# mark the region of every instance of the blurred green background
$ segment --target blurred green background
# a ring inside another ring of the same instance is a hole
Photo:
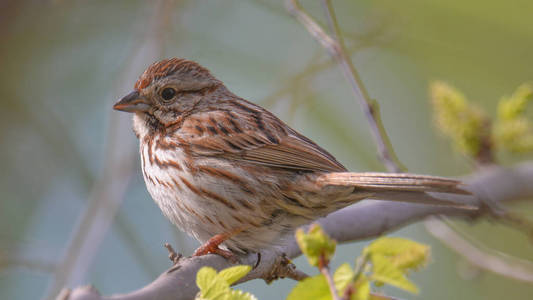
[[[382,171],[366,121],[341,72],[301,25],[287,14],[282,0],[182,1],[26,1],[4,0],[0,2],[0,102],[0,161],[3,170],[0,174],[0,299],[36,299],[46,296],[52,284],[54,271],[65,257],[69,242],[82,240],[91,234],[72,236],[87,209],[95,205],[108,213],[98,217],[111,220],[108,227],[97,218],[95,230],[102,235],[83,252],[87,271],[69,279],[68,285],[93,283],[103,294],[127,292],[147,284],[170,265],[162,244],[168,241],[183,254],[190,254],[197,245],[196,241],[184,236],[163,217],[144,187],[137,154],[137,146],[128,115],[111,110],[113,102],[131,90],[135,80],[147,65],[162,57],[182,57],[195,60],[207,67],[236,94],[268,108],[296,129],[325,147],[351,170]],[[447,140],[434,130],[427,84],[434,79],[444,80],[456,86],[490,114],[494,114],[499,97],[511,94],[519,84],[533,79],[533,2],[525,0],[504,1],[414,0],[397,1],[333,0],[336,11],[354,62],[372,97],[379,101],[384,123],[398,156],[411,172],[459,177],[472,171],[470,161],[452,150]],[[533,296],[533,285],[477,270],[437,241],[420,224],[409,226],[393,234],[431,244],[432,264],[412,277],[421,290],[419,295],[406,294],[395,289],[385,289],[386,293],[407,299],[525,299]],[[485,245],[522,258],[533,260],[533,246],[523,234],[489,222],[479,222],[462,226]],[[294,284],[292,280],[281,280],[269,286],[258,280],[240,286],[262,299],[283,299]],[[341,246],[333,263],[352,262],[366,242]],[[317,0],[303,0],[304,7],[325,24],[322,8]],[[517,210],[532,212],[532,205],[522,204]],[[305,270],[312,271],[301,258],[295,261]],[[504,158],[506,164],[528,157]]]

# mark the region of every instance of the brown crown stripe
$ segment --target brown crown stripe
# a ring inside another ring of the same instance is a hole
[[[219,202],[231,209],[236,209],[236,207],[229,201],[223,197],[212,192],[204,189],[202,188],[200,188],[200,192],[206,197],[210,198]]]
[[[158,61],[154,63],[148,67],[135,84],[134,88],[137,90],[143,89],[150,85],[153,81],[163,77],[171,75],[177,72],[191,73],[197,76],[201,75],[211,77],[210,72],[206,69],[195,62],[183,59],[175,58]]]
[[[248,193],[253,194],[253,190],[252,189],[243,178],[229,171],[211,167],[209,166],[201,165],[197,167],[198,171],[201,172],[206,173],[212,176],[228,180],[238,185],[244,191]]]

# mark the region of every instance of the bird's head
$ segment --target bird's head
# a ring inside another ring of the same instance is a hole
[[[175,123],[181,115],[209,105],[209,100],[217,100],[206,96],[224,84],[211,75],[209,71],[195,62],[183,59],[173,58],[159,61],[149,66],[135,83],[134,90],[117,102],[113,107],[116,110],[135,113],[134,122],[134,128],[138,135],[144,132],[159,128],[163,128]]]

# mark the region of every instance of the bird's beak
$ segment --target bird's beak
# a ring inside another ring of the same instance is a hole
[[[144,112],[149,110],[150,106],[146,98],[140,95],[138,91],[133,91],[125,96],[116,103],[114,104],[113,109],[128,112]]]

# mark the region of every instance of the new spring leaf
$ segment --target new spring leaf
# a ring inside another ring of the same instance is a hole
[[[372,264],[372,273],[369,277],[379,284],[386,283],[408,291],[416,293],[418,290],[414,284],[408,280],[406,276],[410,270],[417,269],[425,265],[429,257],[429,247],[412,241],[400,238],[380,238],[372,243],[364,249],[363,254],[369,258]]]
[[[246,275],[251,270],[251,266],[244,266],[236,266],[225,269],[217,273],[216,270],[210,267],[202,267],[197,273],[196,283],[200,290],[196,297],[197,300],[258,300],[255,296],[245,292],[231,289],[230,285],[234,283]]]
[[[489,120],[480,109],[469,103],[464,95],[458,90],[443,82],[438,81],[431,84],[430,89],[432,101],[435,113],[436,122],[439,128],[443,133],[451,138],[457,148],[468,156],[476,158],[483,149],[483,145],[490,136]]]
[[[309,262],[312,266],[318,266],[321,255],[326,261],[326,262],[330,260],[333,255],[335,251],[336,245],[335,241],[328,237],[318,224],[312,224],[309,230],[306,234],[303,229],[298,229],[296,232],[296,239],[300,248],[307,258]]]
[[[510,152],[519,153],[523,153],[533,151],[533,124],[530,119],[526,116],[526,108],[533,98],[533,86],[530,84],[522,84],[511,97],[503,97],[498,104],[498,117],[495,125],[494,134],[494,138],[498,146]]]

